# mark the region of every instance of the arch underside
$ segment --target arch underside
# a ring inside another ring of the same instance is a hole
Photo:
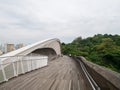
[[[40,48],[38,49],[37,49],[28,54],[29,55],[39,55],[48,56],[49,61],[50,60],[55,57],[57,56],[57,55],[54,49],[50,48]]]

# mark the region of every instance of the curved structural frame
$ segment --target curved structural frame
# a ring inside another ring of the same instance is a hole
[[[6,54],[5,54],[1,56],[0,57],[14,56],[21,55],[27,55],[33,52],[38,49],[46,48],[50,48],[54,50],[56,54],[57,55],[61,55],[61,49],[60,44],[60,40],[56,38],[52,39],[49,39],[35,43],[24,47],[19,49]]]

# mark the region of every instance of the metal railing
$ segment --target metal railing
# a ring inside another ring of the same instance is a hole
[[[29,72],[36,69],[46,66],[48,61],[48,57],[46,56],[9,56],[7,57],[0,57],[0,83],[5,82],[3,81],[8,81],[9,79],[17,76],[21,74],[23,74],[27,72]]]
[[[97,83],[95,81],[92,77],[88,72],[84,64],[80,59],[75,57],[75,61],[76,59],[79,64],[81,68],[84,73],[84,74],[86,77],[92,88],[92,90],[101,90]]]

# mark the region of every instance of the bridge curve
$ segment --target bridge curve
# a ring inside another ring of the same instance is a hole
[[[60,43],[59,39],[49,39],[47,40],[41,41],[22,48],[0,56],[1,57],[13,56],[12,58],[7,58],[3,59],[0,60],[0,70],[1,68],[0,74],[3,78],[4,81],[8,81],[9,82],[4,83],[0,85],[0,90],[10,90],[8,89],[15,90],[24,90],[22,89],[29,90],[29,89],[36,90],[81,90],[119,90],[120,88],[120,84],[119,86],[120,81],[120,77],[114,73],[109,71],[106,69],[99,67],[96,65],[89,62],[83,57],[72,57],[64,56],[56,58],[48,63],[47,62],[48,59],[46,58],[57,55],[61,55],[61,52]],[[13,77],[10,76],[17,76],[22,73],[23,74],[26,73],[26,74],[24,75],[22,75],[17,78],[14,78],[10,81],[7,80]],[[32,54],[35,55],[45,55],[45,57],[34,57],[28,56]],[[3,63],[2,61],[9,60],[7,61],[12,61],[13,59],[13,62]],[[19,59],[14,62],[14,57],[15,56]],[[22,58],[18,56],[20,55],[21,56],[27,56]],[[43,68],[40,68],[44,66],[47,66]],[[27,57],[31,57],[32,58],[27,58]],[[31,73],[27,73],[25,72],[29,72]],[[2,75],[3,73],[3,77]]]
[[[20,55],[25,56],[23,55],[27,56],[26,55],[34,54],[45,55],[49,57],[51,57],[53,55],[58,55],[56,56],[61,55],[60,40],[55,38],[53,39],[49,39],[38,42],[24,47],[14,51],[8,53],[1,56],[0,57],[15,56]],[[44,53],[44,51],[47,51],[47,53]]]

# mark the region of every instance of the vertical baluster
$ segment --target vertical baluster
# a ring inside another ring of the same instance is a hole
[[[36,63],[36,68],[38,69],[39,60],[39,56],[37,59],[38,59]]]
[[[16,61],[17,67],[17,76],[19,73],[19,64],[20,60],[18,55],[16,58],[17,58],[17,63]]]
[[[21,55],[20,60],[21,65],[22,73],[26,73],[24,71],[23,63],[23,59],[22,61],[23,57]]]
[[[33,70],[33,68],[31,56],[30,55],[31,66],[31,70]]]
[[[30,70],[31,72],[32,68],[30,56],[28,56],[29,58],[29,62]]]
[[[27,67],[28,68],[27,72],[30,71],[29,59],[28,55],[27,57],[26,55]]]
[[[6,76],[3,64],[1,60],[0,59],[0,64],[2,72],[4,79],[4,81],[8,81],[7,77]]]
[[[15,61],[15,57],[12,57],[12,62],[13,68],[14,76],[18,76],[17,75],[15,67],[15,63],[14,65]]]
[[[36,55],[34,58],[36,59],[32,61],[34,61],[34,69],[36,69],[36,64],[37,60]]]
[[[17,65],[18,61],[19,61],[17,56],[15,56],[16,62],[15,60],[16,65],[15,69],[16,67],[16,74],[18,77],[18,68],[17,70],[18,66]]]

